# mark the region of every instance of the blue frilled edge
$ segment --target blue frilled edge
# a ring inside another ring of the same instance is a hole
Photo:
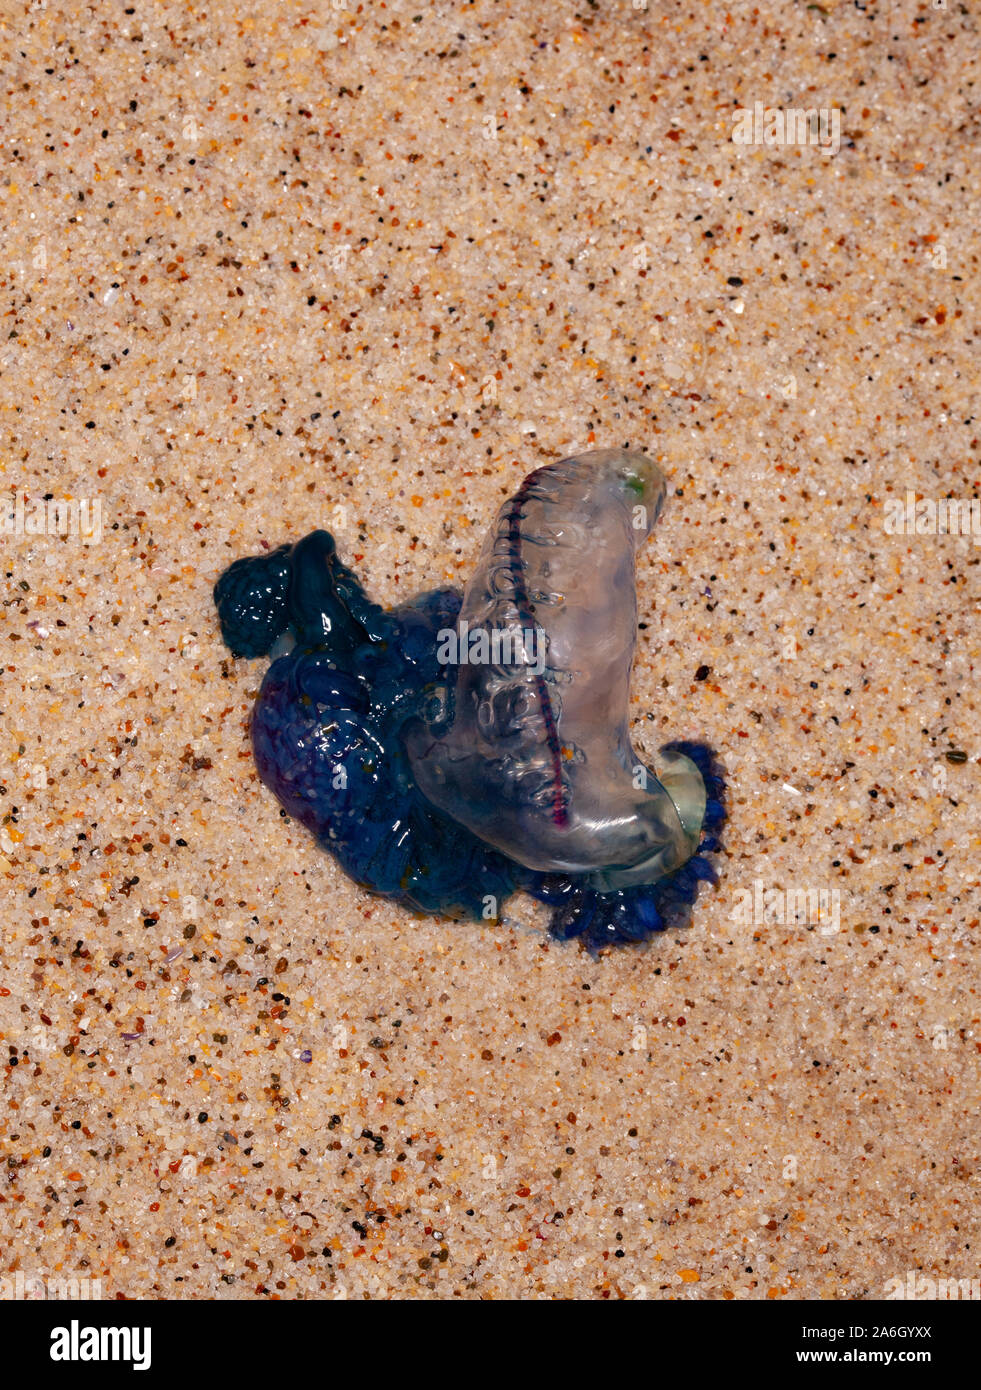
[[[707,800],[700,842],[696,853],[679,869],[654,884],[603,893],[586,886],[574,876],[557,876],[540,887],[527,884],[527,892],[554,907],[549,930],[559,940],[579,939],[592,953],[611,945],[637,944],[668,928],[688,926],[701,882],[715,884],[717,876],[710,856],[721,848],[720,833],[726,819],[724,774],[715,752],[707,745],[689,741],[677,741],[666,745],[662,751],[682,753],[696,764],[706,784]]]

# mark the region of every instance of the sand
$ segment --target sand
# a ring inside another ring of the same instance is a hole
[[[961,5],[619,4],[327,4],[88,6],[43,2],[3,8],[0,403],[4,496],[27,499],[3,541],[0,887],[0,1034],[7,1062],[0,1112],[0,1273],[133,1298],[881,1298],[908,1275],[978,1279],[979,882],[978,540],[928,504],[978,492],[978,18]],[[589,445],[643,447],[670,472],[669,506],[637,569],[641,619],[631,707],[635,744],[650,757],[671,737],[713,743],[728,768],[730,811],[718,888],[702,893],[691,928],[599,959],[546,939],[542,910],[519,896],[496,927],[420,919],[358,891],[256,781],[246,727],[265,663],[230,659],[218,636],[210,589],[229,561],[326,525],[379,602],[466,578],[493,512],[532,467]],[[733,112],[767,107],[839,110],[839,146],[760,144],[735,143]]]

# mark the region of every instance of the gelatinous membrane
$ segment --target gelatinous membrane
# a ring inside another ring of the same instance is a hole
[[[583,940],[590,948],[638,941],[688,919],[699,881],[715,877],[706,857],[724,818],[721,776],[709,749],[692,743],[670,745],[659,754],[657,774],[643,767],[630,746],[626,712],[636,624],[634,555],[653,527],[664,500],[665,482],[656,464],[641,454],[608,449],[570,458],[532,473],[496,518],[467,591],[438,590],[387,612],[369,600],[324,530],[261,557],[238,560],[220,578],[214,591],[224,638],[236,656],[274,655],[254,709],[251,738],[261,779],[361,886],[421,911],[495,919],[512,891],[524,889],[551,906],[553,935]]]
[[[533,472],[498,514],[463,598],[458,627],[474,647],[474,634],[486,633],[492,657],[494,633],[511,639],[496,645],[511,656],[510,661],[468,661],[447,671],[449,723],[437,728],[418,721],[407,729],[406,740],[415,779],[429,800],[483,839],[531,869],[584,875],[593,887],[608,889],[653,882],[680,866],[696,849],[705,807],[705,788],[697,767],[681,753],[666,755],[657,778],[631,748],[627,720],[630,675],[637,624],[634,572],[635,553],[649,535],[664,503],[665,479],[655,463],[640,453],[606,449],[570,458]]]

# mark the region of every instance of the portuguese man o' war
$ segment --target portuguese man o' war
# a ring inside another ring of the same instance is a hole
[[[722,773],[710,748],[690,741],[667,744],[658,754],[656,774],[631,748],[627,716],[637,616],[633,566],[662,509],[667,485],[659,467],[642,453],[613,449],[583,453],[536,469],[499,511],[466,590],[437,589],[388,611],[371,602],[323,529],[262,556],[237,560],[217,581],[215,599],[224,640],[237,657],[272,656],[252,716],[252,745],[260,778],[360,886],[422,913],[497,920],[510,894],[524,890],[551,908],[551,935],[582,940],[591,949],[644,940],[667,927],[688,924],[699,881],[715,881],[710,861],[724,817]]]

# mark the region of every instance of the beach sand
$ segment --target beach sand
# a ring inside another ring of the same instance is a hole
[[[3,540],[0,888],[0,1032],[6,1064],[0,1115],[0,1276],[86,1280],[88,1290],[134,1298],[882,1298],[911,1270],[933,1278],[979,1278],[979,1259],[978,538],[905,523],[906,500],[969,499],[978,489],[978,17],[960,5],[732,4],[325,4],[93,7],[49,1],[0,17],[3,279],[0,391],[3,487],[28,501]],[[630,711],[635,745],[650,759],[669,738],[704,738],[727,765],[730,813],[717,888],[703,890],[690,929],[598,958],[546,939],[542,909],[517,896],[500,926],[417,918],[357,889],[258,784],[246,729],[265,662],[232,659],[220,642],[210,591],[229,562],[325,525],[378,602],[466,579],[494,512],[530,469],[579,449],[629,445],[651,453],[671,477],[667,511],[637,565],[641,617]],[[839,110],[840,148],[734,142],[734,110]]]

